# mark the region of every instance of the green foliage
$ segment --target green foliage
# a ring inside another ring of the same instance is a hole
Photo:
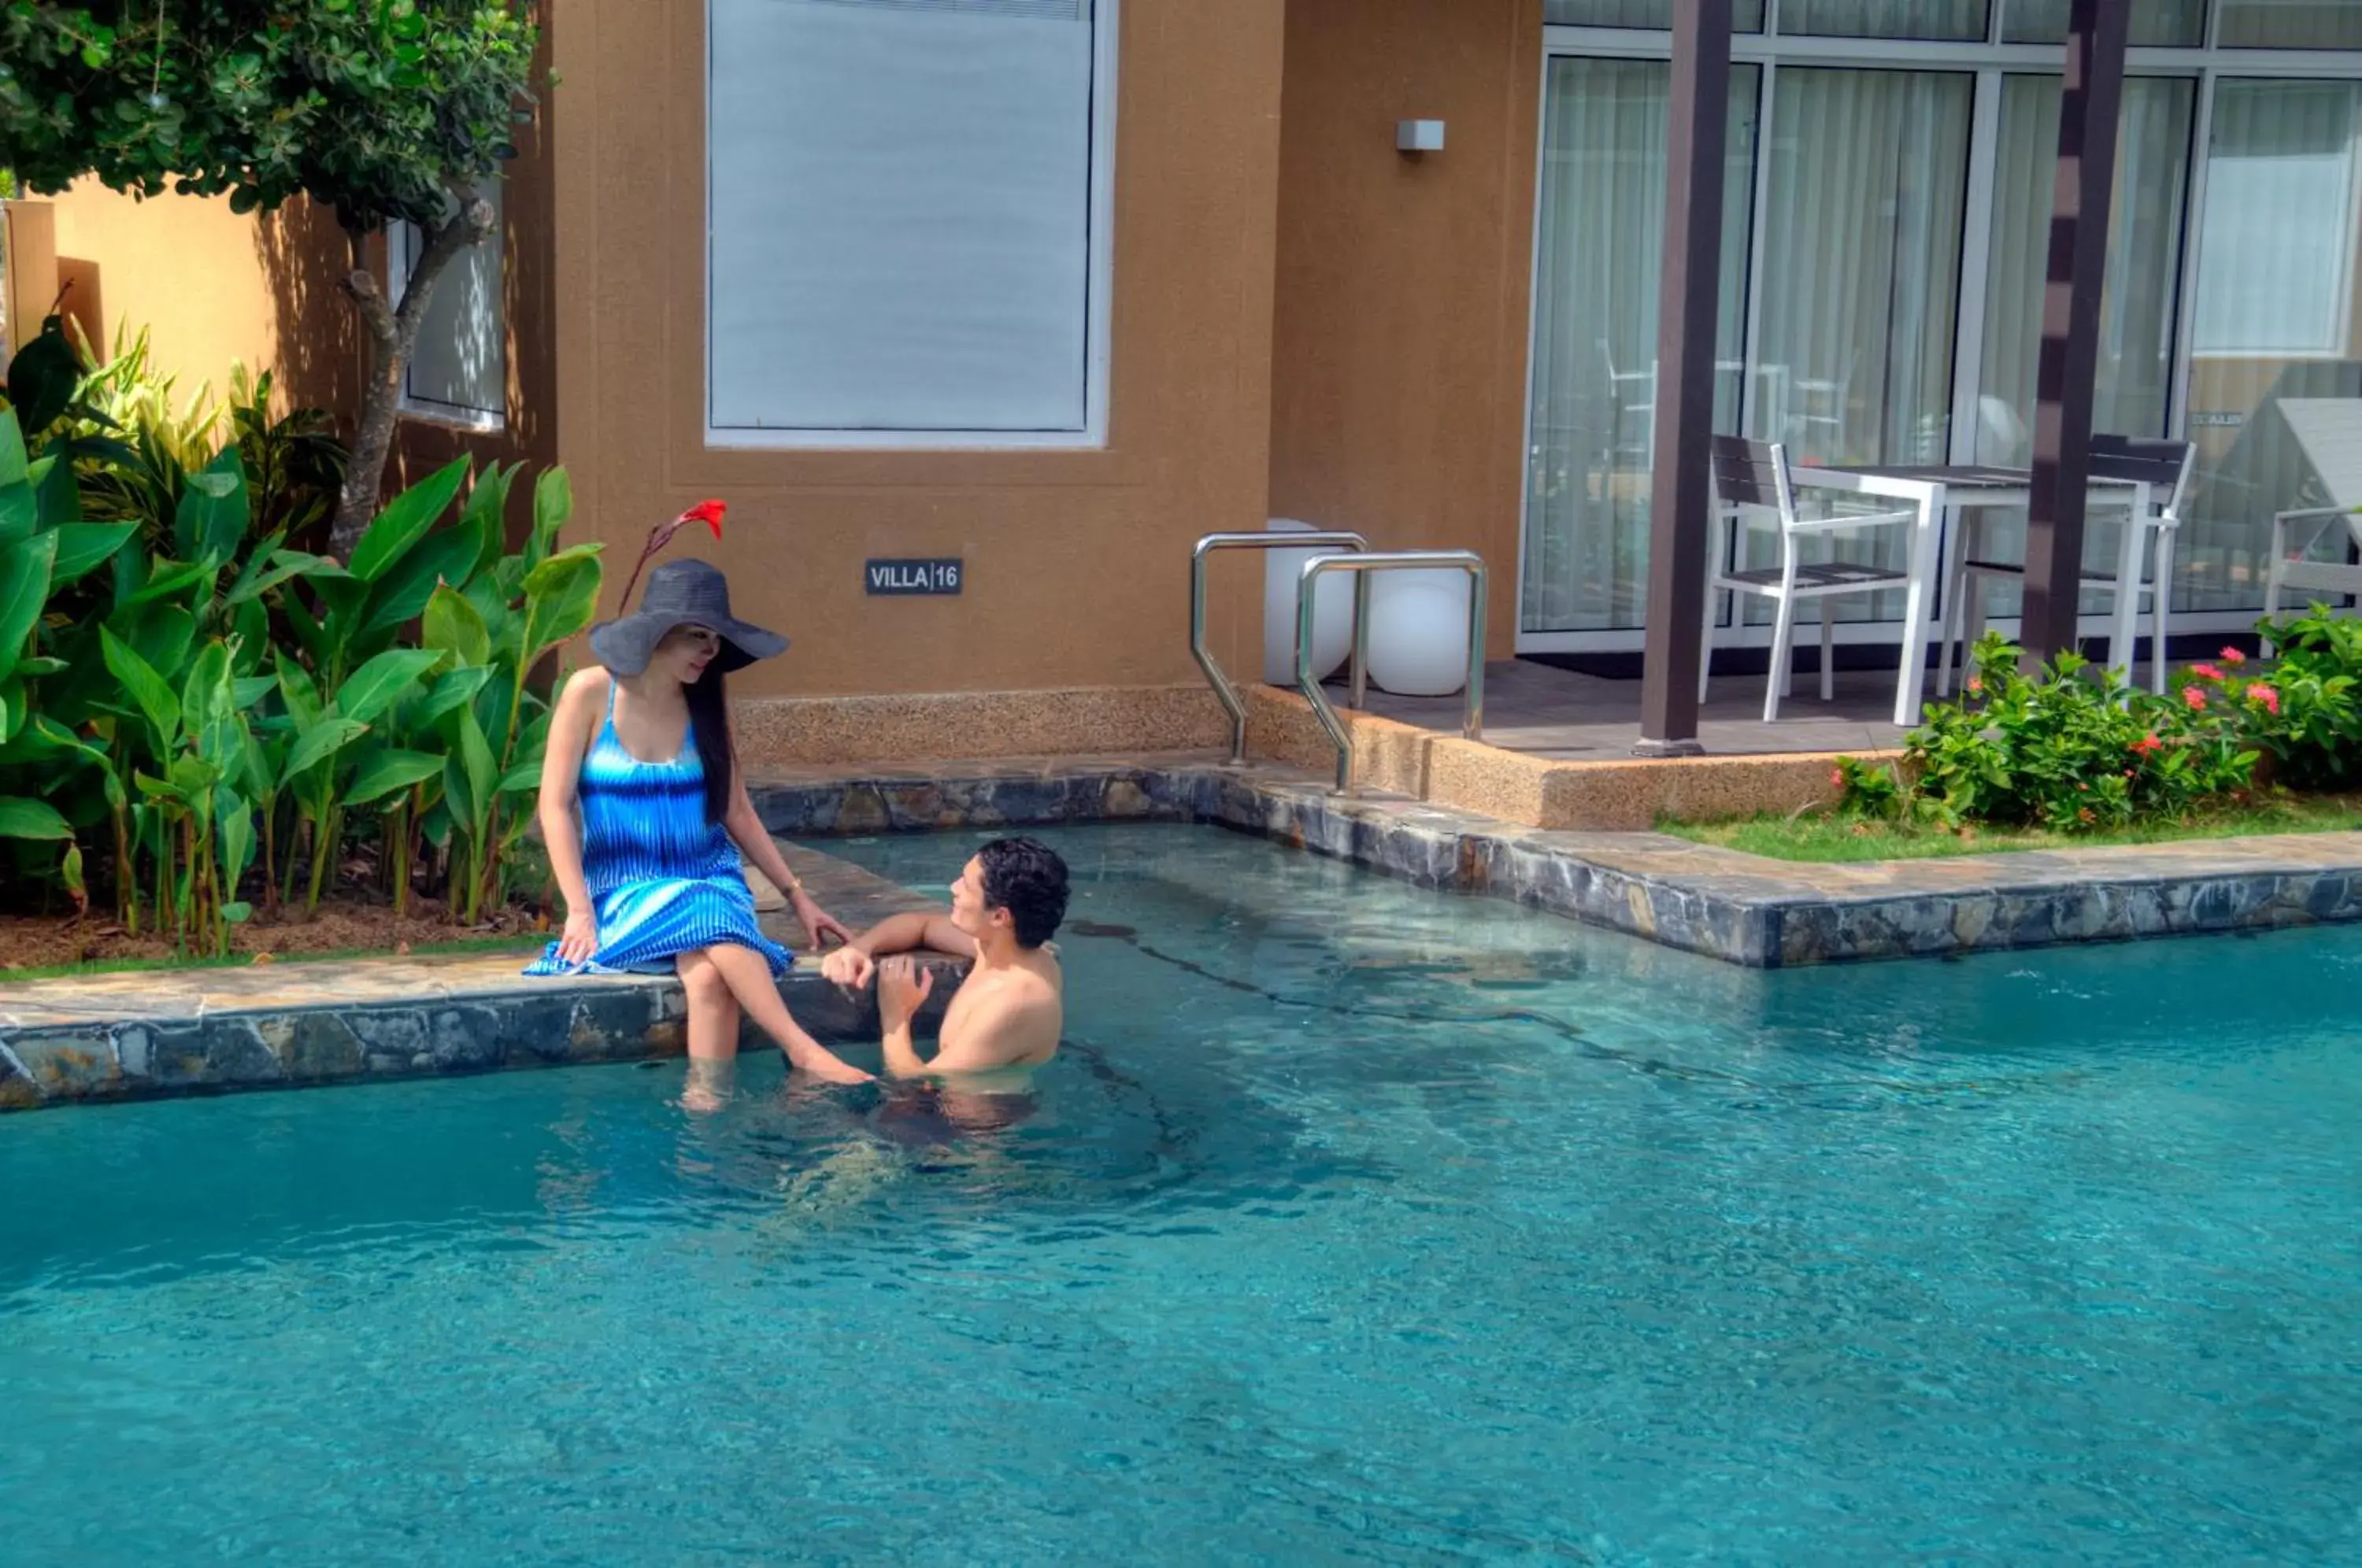
[[[283,545],[284,528],[257,536],[253,455],[233,444],[180,477],[169,525],[82,522],[72,466],[62,452],[29,457],[12,410],[0,410],[0,834],[81,906],[92,884],[111,884],[115,916],[134,933],[149,921],[196,953],[224,952],[233,924],[290,898],[315,905],[342,865],[370,851],[397,904],[422,874],[443,870],[455,915],[471,924],[502,903],[546,740],[547,705],[526,679],[541,657],[588,625],[600,587],[597,547],[555,547],[567,511],[563,472],[543,474],[526,549],[505,554],[501,519],[516,470],[491,467],[470,486],[467,463],[456,463],[394,499],[370,526],[349,569]],[[102,878],[85,870],[84,844],[105,847]]]
[[[300,193],[335,210],[349,228],[368,231],[397,218],[432,226],[443,220],[452,186],[486,178],[513,149],[513,113],[525,89],[537,35],[522,4],[495,0],[147,0],[137,5],[91,6],[15,0],[0,7],[0,56],[11,68],[0,81],[0,139],[16,176],[34,193],[58,192],[86,173],[122,192],[228,194],[237,211],[271,210]]]
[[[2247,790],[2258,759],[2237,706],[2184,693],[2164,698],[2136,690],[2069,653],[2031,677],[2021,672],[2022,651],[1989,635],[1974,652],[1971,675],[1959,702],[1931,704],[1924,726],[1908,736],[1901,777],[1874,782],[1874,769],[1841,769],[1844,809],[1864,815],[1900,815],[1956,830],[1974,824],[2042,827],[2069,834],[2117,830],[2139,821],[2171,820]]]
[[[2258,744],[2272,756],[2275,780],[2295,790],[2350,789],[2362,779],[2362,622],[2333,616],[2325,606],[2314,604],[2307,614],[2279,625],[2265,623],[2258,628],[2278,651],[2276,662],[2248,679],[2238,694]],[[2218,672],[2202,665],[2192,671],[2201,677]]]

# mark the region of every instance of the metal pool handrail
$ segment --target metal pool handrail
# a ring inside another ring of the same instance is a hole
[[[1233,548],[1270,549],[1328,547],[1366,552],[1369,544],[1363,536],[1351,531],[1321,531],[1314,532],[1221,532],[1200,537],[1192,555],[1190,650],[1232,723],[1232,764],[1244,762],[1248,714],[1233,686],[1207,646],[1207,558],[1217,550]]]
[[[1463,734],[1470,740],[1482,740],[1485,635],[1487,615],[1487,569],[1480,556],[1467,550],[1416,550],[1317,558],[1306,563],[1298,579],[1297,657],[1298,686],[1339,752],[1337,788],[1342,792],[1352,787],[1352,740],[1327,698],[1310,663],[1317,579],[1326,571],[1351,571],[1357,574],[1351,700],[1357,709],[1363,702],[1369,630],[1369,585],[1372,573],[1391,569],[1460,568],[1472,577]]]

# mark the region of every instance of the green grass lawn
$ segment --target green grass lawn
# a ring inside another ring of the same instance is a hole
[[[1817,814],[1795,818],[1771,816],[1708,823],[1660,823],[1660,831],[1694,841],[1778,859],[1816,862],[1869,861],[2167,842],[2256,834],[2324,832],[2362,828],[2362,802],[2349,797],[2282,797],[2215,813],[2123,830],[2070,835],[2044,830],[1981,828],[1960,834],[1909,824],[1855,821]]]
[[[236,954],[218,958],[127,958],[95,960],[88,963],[0,969],[0,984],[128,972],[255,967],[254,955]],[[519,934],[414,944],[408,956],[517,954],[539,951],[550,939],[547,935]],[[355,949],[275,955],[270,962],[277,966],[394,956],[385,949]]]

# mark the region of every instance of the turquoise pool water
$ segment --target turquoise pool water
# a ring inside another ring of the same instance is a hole
[[[1105,829],[1052,834],[1076,866],[1070,1052],[999,1130],[930,1147],[941,1121],[894,1116],[872,1090],[789,1099],[767,1055],[720,1116],[683,1115],[678,1069],[599,1068],[49,1112],[0,1119],[0,1561],[32,1563],[633,1562],[2362,1562],[2362,932],[2315,933],[1757,976],[1495,904],[1429,894],[1213,830]],[[907,839],[849,852],[914,884],[950,876],[967,841]]]

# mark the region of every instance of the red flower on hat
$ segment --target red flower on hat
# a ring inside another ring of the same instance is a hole
[[[723,518],[727,509],[727,502],[717,499],[707,499],[690,508],[681,514],[680,522],[699,521],[707,525],[717,542],[722,536]]]

